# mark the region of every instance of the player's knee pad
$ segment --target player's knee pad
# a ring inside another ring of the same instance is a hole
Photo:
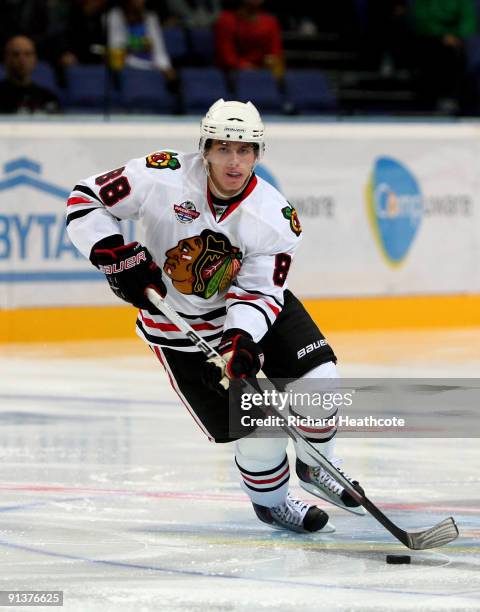
[[[291,397],[290,414],[307,427],[304,434],[311,443],[320,444],[325,451],[333,447],[333,440],[337,432],[336,417],[339,408],[333,401],[333,395],[341,391],[338,383],[340,376],[335,363],[331,361],[315,367],[300,378],[290,383],[286,388]],[[295,445],[297,454],[304,462],[309,463],[309,456],[302,451],[302,441]],[[318,396],[323,400],[318,404]],[[305,397],[311,400],[306,402]],[[298,402],[296,397],[301,398]]]
[[[325,378],[340,378],[340,374],[336,365],[333,361],[329,361],[318,366],[309,371],[298,380],[304,379]]]

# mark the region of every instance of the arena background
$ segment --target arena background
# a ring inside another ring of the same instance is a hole
[[[480,157],[480,129],[476,123],[365,123],[266,119],[267,152],[257,172],[278,187],[299,212],[305,236],[289,277],[289,283],[324,330],[385,329],[480,325],[480,215],[478,207],[480,188],[476,162]],[[67,120],[5,121],[0,124],[0,340],[5,342],[134,337],[135,310],[117,301],[102,277],[72,246],[65,231],[64,208],[69,191],[79,179],[120,166],[128,159],[164,149],[188,151],[197,147],[198,119],[144,118],[137,121]],[[132,221],[124,226],[126,238],[140,238]]]

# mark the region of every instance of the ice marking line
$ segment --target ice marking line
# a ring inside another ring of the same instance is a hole
[[[187,493],[171,491],[158,491],[156,492],[126,489],[104,488],[76,487],[68,487],[56,485],[46,485],[18,484],[13,483],[9,484],[0,484],[0,490],[3,490],[54,493],[81,493],[97,495],[105,494],[134,496],[164,499],[190,499],[200,501],[232,501],[242,503],[250,503],[250,500],[244,495],[201,493],[197,492]],[[414,509],[421,510],[428,512],[441,512],[448,511],[462,513],[476,513],[480,512],[480,508],[463,507],[455,506],[437,506],[429,504],[394,504],[382,503],[380,507],[399,510],[410,510]]]
[[[0,490],[20,491],[54,493],[81,493],[97,495],[107,494],[146,497],[165,499],[183,499],[201,501],[225,501],[246,502],[250,503],[250,500],[245,496],[240,495],[236,496],[232,495],[192,493],[170,492],[169,491],[161,492],[138,491],[125,489],[120,489],[69,487],[48,485],[15,485],[17,484],[6,485],[0,484]]]
[[[80,561],[88,563],[128,569],[137,569],[177,575],[185,575],[209,578],[217,578],[231,580],[241,580],[257,582],[268,584],[278,584],[284,586],[300,586],[334,590],[341,590],[367,592],[389,593],[403,595],[411,595],[427,597],[444,597],[454,595],[450,593],[441,593],[410,591],[395,589],[385,589],[373,587],[341,586],[319,583],[313,583],[305,581],[294,581],[269,578],[250,577],[244,576],[232,575],[196,570],[177,569],[145,564],[133,563],[109,560],[97,559],[64,553],[58,553],[54,551],[42,550],[0,539],[0,546],[32,553],[56,558]],[[477,598],[463,598],[477,600]]]
[[[156,405],[178,405],[178,401],[150,400],[143,400],[119,398],[92,397],[74,396],[60,396],[16,394],[0,394],[0,399],[5,400],[24,400],[56,402],[92,402],[105,403],[124,404],[128,405],[133,404],[141,404],[158,406]]]
[[[11,506],[0,506],[0,513],[3,513],[15,511],[33,508],[48,505],[46,504],[77,501],[81,501],[85,500],[85,497],[81,497],[73,498],[69,497],[67,498],[53,499],[45,500],[41,501],[15,505]]]

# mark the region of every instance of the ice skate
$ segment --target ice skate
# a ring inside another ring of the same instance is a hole
[[[296,472],[299,479],[299,483],[302,488],[310,493],[347,511],[362,516],[366,514],[364,508],[338,483],[320,466],[310,466],[297,458],[296,463]],[[338,467],[340,460],[333,460],[332,463],[341,474],[354,485],[359,492],[363,493],[363,490],[357,481],[353,480]]]
[[[328,514],[319,508],[292,497],[290,493],[287,493],[286,500],[280,505],[270,508],[253,503],[254,510],[260,520],[277,528],[282,528],[302,533],[310,533],[314,532],[331,533],[335,531],[335,527],[329,522]]]

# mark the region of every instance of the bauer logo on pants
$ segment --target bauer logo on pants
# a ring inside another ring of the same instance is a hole
[[[401,265],[412,245],[419,229],[423,215],[423,197],[416,178],[403,164],[390,157],[379,157],[376,161],[367,186],[366,198],[368,214],[376,238],[380,248],[389,263],[394,266]]]

